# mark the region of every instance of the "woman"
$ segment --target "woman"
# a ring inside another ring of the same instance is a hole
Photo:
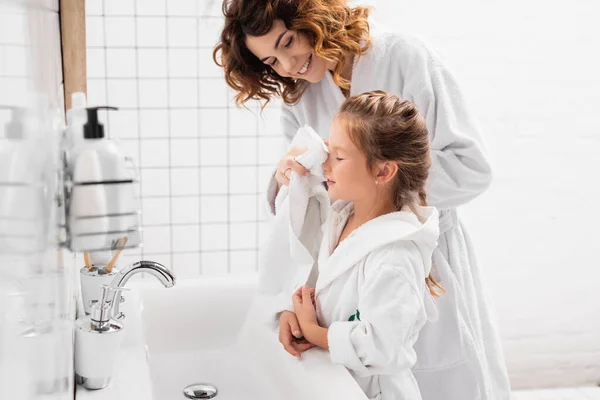
[[[434,261],[433,276],[443,287],[457,287],[455,293],[447,293],[438,300],[441,326],[425,325],[415,347],[418,357],[414,372],[424,399],[449,399],[446,390],[455,385],[466,386],[457,399],[506,399],[511,395],[499,338],[488,308],[478,266],[468,237],[457,216],[456,207],[465,204],[486,190],[491,181],[491,170],[483,150],[479,134],[454,79],[435,52],[413,37],[378,29],[368,21],[369,9],[362,7],[349,8],[345,0],[232,0],[224,3],[225,25],[214,53],[215,61],[224,68],[227,84],[237,91],[236,99],[239,105],[251,99],[268,101],[277,95],[285,101],[282,113],[283,133],[289,141],[300,126],[310,125],[321,135],[327,134],[336,113],[347,97],[369,91],[384,90],[414,103],[424,117],[430,134],[432,163],[427,186],[428,202],[440,210],[440,235],[438,247],[444,256]],[[452,328],[444,316],[450,314],[459,315],[475,343],[475,357],[466,356],[461,348],[446,345],[444,333]],[[303,151],[293,147],[281,160],[268,191],[271,205],[279,187],[288,184],[291,171],[304,175],[306,170],[293,159]],[[293,353],[311,347],[307,343],[293,344],[291,332],[300,330],[292,309],[281,314],[280,327],[285,345]],[[484,386],[471,387],[460,379],[471,363],[477,363],[484,372]],[[436,273],[436,263],[448,263],[453,274],[449,277],[456,285],[445,282]],[[467,306],[455,310],[451,305],[459,303]],[[457,303],[446,299],[465,299]]]

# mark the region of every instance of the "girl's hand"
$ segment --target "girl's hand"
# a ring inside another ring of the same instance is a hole
[[[294,356],[299,358],[301,357],[301,353],[315,346],[302,337],[302,332],[300,329],[298,321],[295,314],[289,311],[285,311],[280,314],[279,329],[279,341],[287,352]]]
[[[315,290],[314,288],[308,288],[307,286],[303,286],[296,291],[293,296],[293,302],[295,313],[301,329],[303,329],[312,325],[318,325],[316,317],[315,302],[314,298]]]
[[[309,170],[304,167],[294,159],[298,156],[302,154],[308,150],[303,147],[292,147],[288,153],[281,159],[278,165],[275,177],[280,187],[284,185],[288,186],[290,182],[291,174],[292,170],[300,175],[310,175]]]

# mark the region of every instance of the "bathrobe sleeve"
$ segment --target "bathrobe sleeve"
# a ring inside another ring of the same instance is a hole
[[[393,263],[384,264],[365,273],[365,280],[359,292],[358,313],[359,317],[351,321],[338,321],[331,324],[328,331],[328,344],[332,363],[341,364],[361,376],[380,374],[388,374],[407,373],[416,362],[416,355],[413,348],[418,332],[425,322],[425,314],[422,288],[417,281],[422,274],[417,274],[415,268],[423,269],[420,256],[406,252],[405,256],[397,256]]]
[[[284,139],[282,155],[286,152],[294,136],[300,127],[299,123],[290,106],[283,104],[281,112],[281,125],[283,129],[283,133]],[[277,181],[275,177],[275,172],[273,170],[267,191],[267,196],[264,209],[269,221],[276,213]]]
[[[410,85],[414,102],[425,117],[431,139],[432,163],[428,184],[428,203],[440,209],[455,208],[468,202],[484,192],[490,185],[492,176],[491,167],[486,156],[482,139],[477,125],[469,111],[464,97],[453,75],[442,63],[440,56],[433,51],[420,49],[415,50],[408,71],[413,71],[410,80],[420,80]]]

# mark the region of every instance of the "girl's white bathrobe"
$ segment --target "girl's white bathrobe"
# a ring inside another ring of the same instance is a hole
[[[461,400],[484,399],[500,400],[510,398],[510,388],[499,336],[489,309],[478,265],[468,236],[457,215],[456,208],[466,203],[486,190],[491,180],[491,169],[484,152],[480,135],[452,74],[445,68],[438,55],[417,39],[401,34],[383,32],[372,25],[372,44],[368,52],[356,61],[352,75],[351,96],[373,90],[385,90],[415,103],[425,118],[431,139],[432,163],[428,185],[428,202],[440,210],[440,239],[432,273],[449,292],[438,300],[441,320],[459,321],[460,327],[454,326],[455,332],[467,332],[462,337],[473,343],[468,353],[464,349],[458,350],[445,332],[445,328],[426,325],[416,346],[419,357],[415,370],[425,400]],[[283,132],[289,143],[300,126],[310,125],[324,138],[328,137],[333,118],[345,99],[330,75],[326,75],[320,83],[310,84],[297,104],[282,107]],[[460,390],[461,379],[456,377],[482,369],[484,374],[470,384],[464,384],[465,390]],[[272,179],[268,193],[271,215],[275,209],[274,205],[276,182]],[[443,272],[446,266],[449,273]]]
[[[437,309],[426,285],[425,280],[431,269],[432,254],[437,244],[439,228],[438,213],[434,207],[417,207],[418,217],[406,207],[401,211],[383,215],[364,224],[353,232],[335,248],[344,227],[353,210],[352,202],[338,201],[332,205],[332,212],[323,230],[323,238],[318,261],[319,275],[316,284],[316,301],[318,322],[322,326],[328,328],[329,351],[332,362],[343,365],[348,369],[369,399],[388,400],[420,400],[421,396],[418,384],[411,369],[418,360],[414,347],[421,329],[428,319],[435,320],[437,316]]]

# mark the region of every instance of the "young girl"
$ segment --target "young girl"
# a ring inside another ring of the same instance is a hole
[[[282,133],[289,142],[301,126],[309,125],[322,135],[326,135],[338,110],[347,97],[372,90],[381,89],[411,101],[417,106],[426,122],[431,142],[431,166],[427,187],[429,203],[440,210],[440,234],[436,266],[451,268],[443,286],[448,290],[448,280],[456,284],[444,298],[458,300],[439,305],[441,319],[460,314],[462,326],[468,331],[485,377],[478,380],[481,387],[471,388],[476,395],[460,394],[456,400],[474,399],[498,400],[510,398],[510,389],[501,345],[494,321],[487,304],[486,293],[472,245],[456,209],[484,192],[491,182],[491,169],[482,145],[481,135],[470,113],[459,86],[439,55],[419,40],[409,35],[376,28],[369,16],[369,9],[361,6],[351,7],[346,0],[226,0],[223,4],[225,23],[214,53],[216,61],[223,67],[226,81],[235,92],[238,104],[254,99],[264,101],[279,97],[283,100],[282,117]],[[429,355],[421,357],[415,371],[422,386],[423,397],[429,400],[453,400],[446,392],[460,381],[453,378],[453,372],[462,367],[456,360],[465,360],[464,354],[447,344],[446,333],[434,331],[420,333],[421,350],[429,350]],[[279,186],[288,185],[291,172],[303,175],[307,170],[295,160],[299,149],[292,148],[280,161],[268,190],[271,213],[275,213],[274,200]],[[310,345],[303,343],[291,343],[293,331],[299,330],[297,318],[291,313],[282,313],[280,321],[281,335],[293,346],[291,352],[301,351]],[[460,302],[461,310],[443,310]]]
[[[329,156],[323,167],[330,198],[336,200],[324,231],[318,262],[319,274],[315,287],[316,309],[311,300],[312,291],[305,286],[293,296],[294,310],[306,341],[329,351],[333,362],[346,366],[369,398],[382,400],[421,399],[420,389],[412,371],[417,359],[414,347],[421,329],[436,310],[431,297],[440,288],[430,276],[433,252],[437,245],[438,231],[438,214],[435,208],[426,206],[425,186],[431,161],[426,124],[413,104],[381,91],[376,91],[349,98],[343,105],[332,125],[329,142]]]

